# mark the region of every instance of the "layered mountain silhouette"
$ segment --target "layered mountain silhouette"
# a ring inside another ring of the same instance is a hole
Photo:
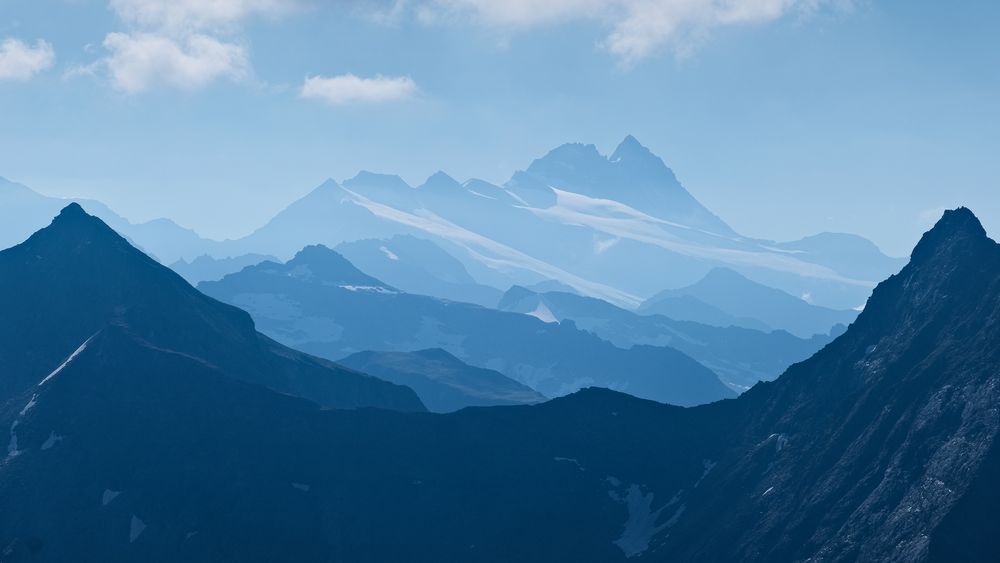
[[[630,136],[609,156],[602,155],[593,145],[569,144],[556,148],[501,185],[476,179],[460,182],[440,171],[415,188],[394,175],[363,172],[341,184],[329,179],[246,238],[222,243],[212,251],[226,257],[260,252],[287,259],[304,246],[318,243],[332,248],[361,239],[390,239],[398,234],[432,241],[459,260],[477,283],[506,290],[512,285],[528,286],[546,280],[556,280],[583,294],[607,300],[620,306],[633,307],[666,287],[682,287],[696,282],[714,268],[726,267],[794,295],[810,294],[816,304],[847,310],[862,305],[877,281],[899,270],[904,261],[887,257],[868,241],[848,235],[825,234],[785,244],[740,236],[690,195],[663,161]]]
[[[501,290],[477,282],[459,260],[432,242],[407,235],[397,235],[387,239],[369,239],[339,244],[335,249],[360,269],[406,292],[477,304],[488,307],[495,307],[502,294]]]
[[[99,219],[89,215],[77,204],[67,206],[49,225],[18,246],[0,252],[0,310],[4,311],[0,332],[0,362],[5,366],[0,383],[0,406],[9,410],[11,401],[23,398],[72,354],[109,327],[116,326],[150,347],[167,350],[205,363],[235,379],[266,386],[276,391],[303,397],[324,406],[351,408],[367,406],[423,411],[423,406],[410,389],[393,385],[285,347],[256,332],[249,314],[203,295],[171,271],[137,250]]]
[[[852,310],[835,310],[810,304],[803,299],[752,281],[735,271],[724,268],[717,268],[709,272],[707,276],[690,286],[661,292],[642,303],[637,311],[646,314],[659,314],[677,319],[690,320],[718,326],[741,326],[749,328],[780,329],[805,338],[818,334],[828,334],[835,325],[849,325],[858,314]]]
[[[914,250],[909,266],[877,287],[863,312],[844,335],[773,382],[759,384],[737,399],[686,409],[644,401],[609,390],[589,389],[536,406],[476,408],[445,415],[367,409],[322,411],[310,402],[237,380],[207,362],[145,342],[118,324],[100,331],[30,397],[4,415],[11,424],[7,457],[0,464],[0,540],[5,558],[13,560],[188,561],[583,561],[989,561],[999,549],[996,517],[1000,386],[999,357],[1000,251],[968,209],[949,212]],[[31,356],[31,352],[5,349],[5,361]],[[39,326],[55,331],[58,325],[41,316]],[[49,295],[41,288],[22,296]]]
[[[394,383],[412,388],[431,412],[450,412],[473,406],[493,406],[534,404],[544,401],[545,397],[530,388],[511,379],[496,371],[470,366],[442,349],[429,349],[413,352],[362,352],[340,359],[340,364]]]
[[[319,245],[305,248],[286,264],[265,262],[219,280],[198,285],[206,294],[249,311],[262,331],[278,341],[316,355],[335,360],[363,350],[405,352],[440,347],[473,366],[495,370],[549,397],[561,396],[587,386],[601,386],[660,401],[689,406],[734,396],[714,373],[683,353],[668,347],[638,346],[625,350],[577,328],[571,321],[550,324],[529,316],[403,292],[358,270],[340,254]]]
[[[228,258],[215,258],[204,254],[192,260],[181,259],[173,263],[169,267],[193,285],[205,281],[213,281],[218,280],[231,273],[237,272],[248,266],[254,265],[267,260],[277,260],[277,258],[268,255],[250,254]]]
[[[251,253],[288,259],[306,245],[322,244],[331,248],[361,240],[410,236],[432,242],[459,260],[475,282],[454,288],[423,284],[419,292],[437,296],[453,288],[462,292],[459,298],[488,305],[488,286],[502,290],[554,279],[577,292],[632,309],[664,288],[689,286],[716,268],[727,268],[796,296],[809,294],[815,304],[838,309],[853,309],[864,302],[877,281],[899,270],[904,261],[887,257],[870,242],[857,236],[825,233],[790,243],[758,240],[736,233],[685,189],[665,162],[629,135],[609,156],[602,155],[594,145],[568,144],[555,148],[500,185],[476,179],[460,182],[439,171],[415,189],[395,175],[363,171],[340,184],[330,179],[280,212],[253,233],[238,240],[211,241],[166,220],[133,225],[97,202],[79,202],[162,263],[191,262],[204,254],[220,260],[240,260]],[[15,243],[42,226],[66,201],[45,197],[19,185],[0,180],[0,208],[12,216],[0,225],[0,246]]]
[[[47,225],[58,212],[71,202],[80,205],[90,213],[99,217],[131,242],[162,261],[169,263],[186,256],[193,257],[211,251],[214,247],[214,243],[201,238],[193,231],[186,229],[167,219],[158,219],[141,223],[132,223],[119,215],[101,202],[85,199],[64,199],[44,196],[25,186],[0,177],[0,250],[22,242],[33,233]]]
[[[839,324],[833,333],[801,338],[784,331],[763,331],[734,326],[722,327],[670,318],[660,315],[641,315],[597,299],[563,292],[537,292],[516,286],[505,294],[497,307],[502,310],[524,313],[551,322],[571,320],[580,328],[591,332],[620,347],[626,348],[637,345],[672,346],[711,368],[730,388],[742,392],[760,381],[769,381],[780,375],[792,364],[806,359],[825,346],[846,327]]]

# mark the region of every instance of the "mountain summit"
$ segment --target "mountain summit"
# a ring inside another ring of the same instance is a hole
[[[323,406],[350,407],[373,406],[411,410],[423,410],[415,395],[407,388],[392,385],[286,348],[257,333],[249,314],[201,294],[179,276],[139,251],[99,219],[86,213],[78,203],[66,206],[47,228],[40,230],[23,243],[0,253],[0,310],[4,311],[0,332],[0,361],[5,367],[0,383],[0,405],[27,392],[91,337],[110,326],[119,327],[148,346],[187,355],[212,365],[231,377],[311,400]]]
[[[594,145],[566,144],[551,151],[545,156],[532,162],[526,172],[536,183],[594,198],[618,201],[655,217],[727,236],[736,236],[731,228],[697,201],[681,184],[668,166],[630,134],[618,146],[611,157],[602,156]],[[518,185],[531,185],[529,179],[520,178]]]

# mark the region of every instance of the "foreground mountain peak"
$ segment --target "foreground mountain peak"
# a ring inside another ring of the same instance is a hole
[[[971,243],[991,242],[981,222],[971,210],[965,207],[961,207],[953,210],[946,210],[941,218],[932,229],[924,234],[912,253],[912,257],[914,261],[948,252],[953,252],[959,247]]]

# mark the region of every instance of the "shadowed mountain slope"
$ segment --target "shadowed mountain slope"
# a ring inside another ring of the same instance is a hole
[[[0,405],[27,393],[91,337],[111,325],[121,326],[151,344],[199,359],[236,378],[309,399],[323,406],[348,407],[374,406],[410,410],[424,409],[412,391],[337,366],[330,362],[291,350],[256,332],[253,321],[247,313],[201,294],[176,274],[134,248],[99,219],[85,213],[80,206],[71,203],[47,227],[16,247],[0,252],[0,308],[4,313],[0,328],[0,363],[5,369],[0,382]]]

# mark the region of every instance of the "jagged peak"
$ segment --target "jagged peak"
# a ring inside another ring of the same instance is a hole
[[[350,179],[343,182],[344,186],[351,187],[375,187],[395,189],[413,189],[400,176],[392,174],[385,174],[362,170],[357,175]]]
[[[941,218],[932,229],[926,232],[914,249],[910,261],[918,261],[930,258],[943,252],[952,252],[955,246],[971,242],[978,242],[989,241],[987,233],[977,216],[969,209],[963,206],[953,210],[946,210]]]
[[[442,190],[457,189],[461,188],[461,183],[446,173],[439,170],[426,179],[424,183],[417,188],[419,190]]]

